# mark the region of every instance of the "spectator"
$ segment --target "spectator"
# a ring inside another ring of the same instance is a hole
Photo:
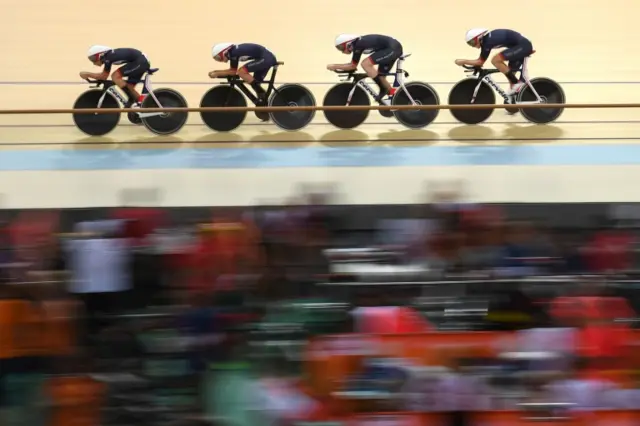
[[[104,317],[124,309],[128,301],[126,297],[127,293],[131,288],[131,253],[127,240],[121,237],[123,221],[95,221],[79,223],[76,227],[77,233],[67,241],[66,247],[71,274],[70,291],[81,299],[84,303],[88,318],[86,328],[87,338],[97,335],[105,323]]]
[[[501,235],[500,228],[496,226],[482,226],[468,231],[467,243],[462,249],[460,253],[459,264],[462,269],[466,271],[487,271],[491,270],[499,265],[502,258],[503,251],[501,243]]]
[[[3,425],[12,426],[19,426],[29,424],[40,426],[44,423],[43,414],[42,399],[39,393],[42,377],[39,362],[42,348],[41,344],[43,336],[41,309],[37,301],[33,300],[33,295],[24,288],[10,287],[3,283],[0,287],[0,416]]]
[[[587,244],[587,250],[586,248],[588,266],[590,271],[596,273],[620,273],[631,269],[632,265],[632,249],[635,240],[633,236],[628,230],[605,228],[597,232]]]
[[[438,218],[433,210],[430,206],[417,205],[410,207],[410,215],[406,218],[394,218],[382,219],[378,222],[378,226],[376,240],[377,245],[383,248],[399,250],[403,253],[403,260],[410,263],[423,260],[428,257],[429,253],[427,243],[438,230],[440,225]]]
[[[85,354],[78,354],[68,357],[58,358],[55,363],[55,375],[49,378],[46,385],[46,390],[51,407],[49,415],[49,426],[97,426],[101,424],[102,405],[105,395],[105,385],[91,377],[92,370],[91,359]]]
[[[581,412],[607,408],[606,392],[616,387],[613,383],[601,379],[584,377],[579,374],[582,367],[582,361],[576,361],[575,365],[559,378],[546,386],[547,391],[551,401],[565,403],[573,404],[572,411]]]
[[[541,273],[542,269],[539,266],[539,261],[542,253],[537,251],[535,241],[532,234],[530,225],[523,223],[513,223],[506,229],[505,240],[505,244],[503,250],[503,256],[499,273],[502,275],[512,276],[533,275]],[[549,255],[545,253],[545,258]]]

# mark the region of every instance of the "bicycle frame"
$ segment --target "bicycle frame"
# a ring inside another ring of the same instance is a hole
[[[99,100],[97,108],[101,108],[102,104],[107,93],[109,93],[115,97],[119,101],[122,106],[126,105],[127,101],[117,88],[117,85],[114,84],[103,91],[103,93]],[[143,82],[143,94],[145,91],[149,94],[147,95],[152,97],[160,109],[163,107],[153,92],[149,75],[147,74]],[[147,112],[149,113],[137,112],[138,116],[141,118],[163,115],[165,113],[159,112]]]
[[[521,75],[528,87],[529,87],[536,97],[537,101],[519,102],[522,104],[529,104],[544,103],[542,99],[533,86],[530,81],[528,71],[528,65],[529,57],[525,57],[523,62]]]
[[[243,80],[236,76],[232,77],[222,77],[227,79],[230,87],[236,87],[256,106],[258,102],[258,97],[250,90],[247,87]],[[265,96],[266,100],[270,99],[272,92],[278,92],[277,88],[275,88],[275,79],[277,72],[277,70],[280,64],[277,64],[272,67],[271,75],[268,82],[268,85]]]
[[[490,74],[500,71],[497,70],[487,73],[480,78],[476,77],[469,77],[478,80],[478,83],[475,88],[471,103],[475,103],[474,102],[481,85],[483,81],[496,91],[503,99],[505,103],[512,104],[534,104],[543,103],[543,101],[531,83],[528,74],[528,67],[527,67],[529,58],[527,56],[523,62],[521,74],[526,84],[531,90],[537,98],[537,101],[516,102],[512,102],[511,98],[493,79]]]
[[[415,105],[416,103],[406,88],[405,83],[405,77],[409,75],[402,68],[406,57],[410,56],[410,53],[398,59],[395,72],[386,74],[385,76],[394,76],[398,81],[400,89],[404,91],[411,103],[411,104]],[[375,100],[379,94],[374,91],[369,84],[363,80],[368,77],[364,77],[360,79],[356,78],[352,88],[348,96],[346,106],[350,105],[354,92],[355,94],[356,87],[359,87],[366,91]]]
[[[481,86],[482,82],[486,83],[492,88],[503,98],[504,102],[509,104],[513,103],[510,96],[496,83],[490,75],[487,75],[478,80],[478,83],[475,88],[472,99],[472,103],[474,103],[478,92]]]
[[[229,82],[230,87],[237,87],[253,104],[257,104],[258,100],[257,96],[253,92],[247,88],[246,84],[242,81],[234,80]],[[268,99],[270,98],[272,92],[278,92],[273,86],[269,85],[266,92],[265,98]]]

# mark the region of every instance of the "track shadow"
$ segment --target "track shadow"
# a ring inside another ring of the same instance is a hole
[[[428,130],[420,129],[408,129],[404,130],[393,130],[376,134],[377,138],[386,145],[398,147],[405,146],[411,147],[412,146],[426,146],[431,145],[439,141],[440,137],[437,133]]]
[[[207,129],[208,133],[194,140],[194,145],[199,148],[214,147],[242,147],[249,143],[243,136],[242,134],[234,132],[217,132]]]
[[[358,130],[351,129],[349,130],[336,130],[323,134],[318,141],[324,145],[330,147],[360,147],[368,145],[372,141],[371,135]]]
[[[552,143],[562,139],[564,133],[564,129],[558,126],[552,125],[533,124],[523,125],[517,125],[509,125],[502,133],[500,137],[503,139],[509,139],[516,143],[518,142],[531,143]]]
[[[103,150],[114,149],[119,148],[120,141],[115,138],[108,136],[85,136],[87,137],[82,137],[74,141],[70,146],[75,150]]]
[[[301,131],[284,131],[270,132],[266,130],[261,132],[259,134],[248,139],[252,143],[252,147],[261,148],[301,148],[309,145],[315,142],[315,138],[311,134]]]
[[[109,169],[116,169],[126,164],[128,155],[126,151],[121,148],[121,142],[113,137],[102,136],[100,137],[85,137],[80,139],[69,145],[69,149],[58,150],[60,157],[56,161],[56,168],[64,170],[86,170]]]
[[[487,125],[461,125],[451,128],[447,133],[450,140],[465,143],[475,143],[492,142],[497,136],[494,130]]]

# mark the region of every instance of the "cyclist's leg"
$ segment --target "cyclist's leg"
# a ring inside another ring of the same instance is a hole
[[[112,79],[129,97],[127,104],[138,102],[142,99],[141,95],[136,91],[135,87],[141,80],[150,67],[149,62],[144,58],[139,59],[139,60],[126,64],[112,73]]]
[[[515,60],[511,60],[508,62],[508,66],[510,70],[514,75],[519,72],[520,72],[520,76],[518,78],[519,82],[523,80],[522,76],[522,72],[521,72],[523,64],[524,64],[524,60],[517,59]]]
[[[492,62],[499,70],[503,72],[511,84],[511,94],[513,94],[520,90],[524,85],[515,75],[518,63],[522,64],[524,58],[530,55],[533,50],[530,43],[526,42],[505,50],[493,58]],[[509,61],[509,66],[505,63]]]
[[[391,86],[384,75],[386,72],[387,74],[399,56],[393,48],[386,48],[373,53],[361,63],[364,69],[367,73],[376,83],[380,89],[379,97],[381,98],[387,95],[391,90]],[[378,69],[375,68],[377,64]]]
[[[262,70],[268,67],[264,58],[260,58],[254,60],[247,63],[243,66],[238,69],[237,74],[243,81],[251,85],[256,79],[253,74]]]
[[[266,93],[264,89],[261,85],[261,83],[264,79],[269,71],[276,63],[275,58],[260,58],[246,64],[238,70],[238,75],[254,89],[258,97],[262,100]]]

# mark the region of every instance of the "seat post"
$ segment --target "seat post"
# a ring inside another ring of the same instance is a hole
[[[270,80],[270,85],[273,85],[275,81],[275,79],[279,65],[280,64],[277,64],[272,67],[272,68]]]
[[[143,95],[145,92],[149,93],[152,91],[151,88],[150,77],[149,73],[146,73],[143,82]]]
[[[396,66],[396,72],[401,72],[403,71],[402,67],[404,63],[405,59],[401,56],[397,61]]]
[[[148,80],[149,76],[150,75],[146,74],[142,82],[143,85],[142,92],[143,95],[148,93],[149,92],[147,88]]]
[[[528,67],[529,56],[528,56],[524,58],[522,68],[522,73],[521,71],[522,76],[527,83],[529,82]]]

